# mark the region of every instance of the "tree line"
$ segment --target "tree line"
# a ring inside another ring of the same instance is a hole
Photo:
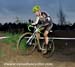
[[[28,24],[26,23],[10,23],[12,22],[8,23],[2,24],[0,22],[0,30],[1,32],[5,32],[18,33],[23,33],[28,31]],[[53,28],[51,29],[55,31],[56,30],[75,30],[75,22],[74,24],[70,26],[71,25],[60,25],[53,23]]]

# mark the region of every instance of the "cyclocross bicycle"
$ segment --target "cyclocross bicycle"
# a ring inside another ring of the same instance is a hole
[[[45,56],[43,53],[43,51],[47,48],[43,47],[45,46],[44,40],[44,37],[40,37],[40,38],[41,39],[37,40],[36,34],[38,31],[41,35],[42,33],[41,31],[42,25],[41,25],[38,27],[30,25],[29,24],[28,29],[29,31],[32,26],[34,28],[34,32],[33,33],[29,32],[27,32],[20,36],[20,37],[17,43],[17,48],[19,52],[20,53],[25,55],[29,55],[33,53],[35,50],[36,48],[37,50],[36,46],[37,47],[41,50],[42,55]],[[47,50],[46,57],[48,57],[52,56],[53,52],[54,54],[55,47],[53,39],[50,39],[49,37],[48,49]],[[38,44],[38,42],[39,42],[39,43]]]

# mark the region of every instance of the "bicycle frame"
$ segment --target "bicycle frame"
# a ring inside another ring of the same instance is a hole
[[[41,33],[40,30],[41,26],[37,27],[39,28],[35,27],[33,28],[35,29],[33,34],[31,35],[26,43],[29,43],[31,39],[32,41],[35,37],[36,39],[36,34],[37,32]],[[39,43],[38,46],[40,50],[44,50],[43,47],[42,49]]]
[[[31,48],[29,53],[28,53],[28,49],[29,50],[27,46],[27,53],[26,54],[30,54],[30,53],[34,51],[34,50],[38,45],[39,50],[41,50],[43,54],[43,50],[46,50],[46,48],[44,48],[44,44],[43,42],[41,46],[40,41],[41,38],[44,39],[43,37],[40,37],[38,40],[38,36],[37,38],[36,33],[44,34],[40,31],[43,30],[42,27],[43,26],[38,26],[40,27],[36,27],[34,28],[34,32],[33,33],[27,32],[22,35],[19,39],[17,45],[17,49],[21,48],[20,47],[20,44],[21,46],[24,39],[25,37],[26,39],[25,44],[29,46],[30,48],[32,45],[32,50]],[[50,51],[51,56],[54,51],[55,47],[53,41],[53,39],[52,39],[50,44],[49,45],[49,49],[50,49],[48,53],[48,55]]]

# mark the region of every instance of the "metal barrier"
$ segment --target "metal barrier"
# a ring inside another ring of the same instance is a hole
[[[75,40],[75,38],[70,38],[66,37],[68,38],[64,37],[49,37],[49,39],[58,40]],[[44,39],[44,37],[40,37],[40,39]],[[26,37],[24,38],[28,38],[30,37]]]
[[[75,40],[75,38],[70,38],[66,37],[68,38],[64,37],[49,37],[49,39],[58,40]],[[42,36],[40,39],[44,39]]]
[[[0,39],[3,39],[8,38],[10,37],[0,37]]]

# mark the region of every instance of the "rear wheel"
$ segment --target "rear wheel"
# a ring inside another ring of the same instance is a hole
[[[47,58],[51,57],[53,55],[55,48],[55,46],[53,40],[50,40],[48,46],[48,48],[45,48],[45,43],[43,43],[42,48],[47,50],[47,53],[45,54],[44,55],[42,51],[42,55]]]
[[[34,39],[31,38],[30,40],[29,40],[29,37],[31,37],[32,33],[29,32],[22,35],[19,39],[17,44],[17,49],[18,49],[18,51],[20,54],[22,54],[22,55],[29,55],[32,54],[32,52],[33,52],[36,46],[36,39],[34,38]],[[27,41],[28,41],[28,44]],[[29,40],[29,41],[28,40]]]

